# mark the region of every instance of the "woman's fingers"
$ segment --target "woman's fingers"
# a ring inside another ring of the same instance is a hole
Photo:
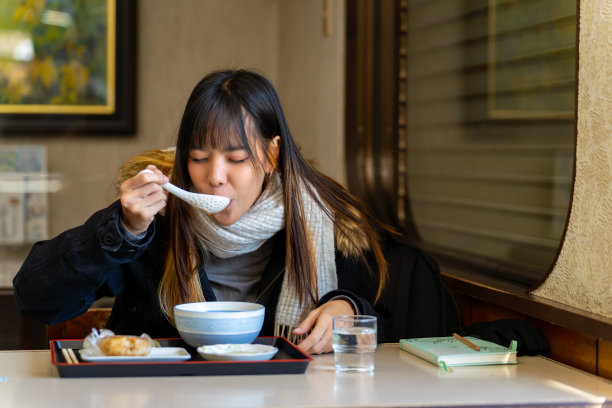
[[[301,342],[297,345],[306,353],[311,354],[320,354],[332,351],[332,329],[330,325],[329,327],[318,324],[308,336]]]
[[[133,189],[137,189],[141,187],[150,183],[154,183],[160,185],[170,182],[167,176],[166,176],[158,169],[153,165],[148,165],[147,168],[148,172],[141,172],[134,176],[126,180],[122,183],[120,188],[122,193],[124,189],[126,190]]]
[[[168,178],[154,166],[150,165],[147,168],[153,172],[138,173],[139,174],[123,182],[120,187],[122,211],[122,220],[127,228],[134,234],[139,234],[145,231],[153,220],[156,214],[165,207],[167,199],[167,192],[159,185],[168,182]]]
[[[343,300],[334,300],[324,304],[310,312],[306,319],[293,331],[294,334],[299,335],[307,333],[310,329],[309,335],[297,345],[304,351],[309,354],[320,354],[332,351],[333,317],[345,314],[351,314],[354,312],[350,302]]]

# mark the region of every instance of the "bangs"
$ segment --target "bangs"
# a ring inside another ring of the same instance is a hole
[[[232,105],[227,105],[223,106],[217,106],[198,117],[194,124],[190,148],[199,149],[205,148],[222,150],[243,149],[247,151],[252,156],[248,135],[242,109]]]

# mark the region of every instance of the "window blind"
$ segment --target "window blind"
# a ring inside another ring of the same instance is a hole
[[[412,223],[425,243],[466,253],[547,270],[554,259],[565,225],[571,193],[574,155],[576,0],[405,0],[400,2],[399,135],[399,218]]]

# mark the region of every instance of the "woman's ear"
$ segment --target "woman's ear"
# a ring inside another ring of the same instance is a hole
[[[268,153],[267,151],[268,160],[266,164],[266,173],[270,173],[278,168],[278,158],[280,151],[281,138],[277,134],[270,142],[268,146]]]

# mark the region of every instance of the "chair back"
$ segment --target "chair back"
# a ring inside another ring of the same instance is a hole
[[[111,312],[111,307],[107,308],[92,308],[83,314],[72,319],[61,323],[46,326],[46,333],[47,343],[52,340],[63,339],[82,339],[90,333],[91,333],[92,328],[100,329],[105,327]]]

